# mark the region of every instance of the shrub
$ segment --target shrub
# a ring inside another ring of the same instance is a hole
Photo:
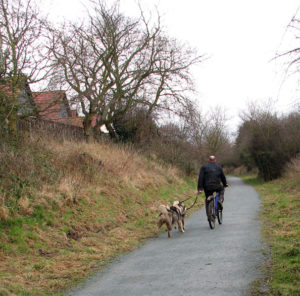
[[[300,126],[300,112],[294,112],[288,115],[279,117],[278,115],[267,110],[260,111],[256,109],[246,118],[244,118],[244,123],[240,126],[237,141],[237,145],[240,155],[240,159],[243,165],[250,169],[251,169],[254,164],[259,170],[259,176],[263,178],[266,181],[272,180],[282,176],[286,164],[300,152],[300,136],[299,132]]]

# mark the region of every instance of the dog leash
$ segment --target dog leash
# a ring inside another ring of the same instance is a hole
[[[186,199],[182,201],[179,202],[184,202],[192,198],[193,197],[190,197]]]
[[[186,209],[187,210],[191,209],[195,204],[197,200],[199,195],[197,195],[193,204],[193,205]],[[192,198],[191,196],[189,199]],[[188,200],[188,199],[187,198],[187,200]]]

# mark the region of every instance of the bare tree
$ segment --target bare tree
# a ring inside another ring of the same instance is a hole
[[[80,104],[85,117],[84,121],[85,131],[87,138],[93,138],[92,121],[96,120],[94,132],[98,130],[101,125],[105,124],[112,137],[116,136],[112,123],[115,118],[121,116],[134,106],[142,106],[147,108],[147,113],[150,114],[158,108],[172,109],[174,105],[170,103],[170,98],[182,103],[184,98],[180,93],[187,88],[190,81],[188,70],[191,65],[200,61],[200,58],[190,51],[179,47],[173,42],[163,35],[158,17],[157,22],[151,26],[142,13],[140,19],[133,19],[126,17],[119,12],[118,3],[109,8],[100,3],[96,4],[94,14],[89,16],[89,22],[85,25],[69,24],[61,30],[53,30],[51,44],[49,48],[53,55],[56,72],[60,74],[67,83],[74,93],[74,97]],[[181,85],[175,84],[181,81]]]
[[[1,97],[6,103],[6,113],[3,117],[4,121],[8,123],[11,134],[17,134],[17,121],[19,117],[33,110],[33,106],[25,106],[29,103],[27,99],[20,101],[18,98],[22,89],[26,89],[26,84],[40,81],[45,78],[47,73],[46,68],[47,61],[42,54],[43,50],[43,46],[41,41],[44,23],[40,18],[39,12],[31,3],[31,1],[13,0],[0,0],[0,63]]]
[[[225,110],[224,110],[220,107],[215,107],[213,111],[209,114],[208,123],[209,123],[205,131],[205,137],[204,135],[206,150],[211,154],[218,154],[218,153],[223,146],[229,142],[228,133],[226,129],[226,124],[227,120]]]
[[[205,135],[205,133],[208,127],[208,122],[207,117],[202,111],[198,109],[196,104],[189,102],[186,107],[184,113],[182,117],[184,121],[185,130],[188,138],[191,143],[199,150],[199,154],[202,151],[204,143]]]
[[[296,47],[287,51],[277,53],[275,58],[283,57],[287,56],[289,57],[288,66],[288,70],[293,69],[295,69],[294,72],[299,72],[300,68],[300,47]],[[291,20],[287,28],[287,31],[289,31],[293,33],[296,40],[300,40],[300,20],[297,16],[299,9],[297,11]]]
[[[296,12],[290,21],[286,29],[284,36],[291,35],[294,40],[294,44],[292,46],[290,41],[288,44],[288,47],[277,51],[275,56],[272,60],[278,60],[282,61],[285,69],[283,78],[284,76],[283,82],[288,77],[294,75],[298,75],[300,68],[300,49],[299,44],[300,34],[300,23],[299,14],[300,8],[299,6]],[[295,97],[295,101],[291,102],[292,107],[296,110],[299,106],[299,99]],[[297,85],[294,87],[299,89],[299,76],[294,76],[297,80]]]

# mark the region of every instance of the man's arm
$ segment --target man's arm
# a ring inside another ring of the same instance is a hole
[[[223,171],[221,167],[220,170],[221,168],[221,180],[224,186],[224,187],[228,187],[227,181]]]
[[[198,188],[197,186],[198,191],[203,191],[204,179],[204,167],[202,166],[200,170],[198,181]]]

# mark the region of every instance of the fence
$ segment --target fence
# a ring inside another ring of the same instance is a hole
[[[28,119],[18,120],[18,127],[20,131],[26,131],[30,133],[40,134],[42,136],[49,136],[53,137],[57,139],[62,139],[80,141],[85,140],[83,128],[59,122],[50,121],[48,120],[40,119],[26,118]]]

